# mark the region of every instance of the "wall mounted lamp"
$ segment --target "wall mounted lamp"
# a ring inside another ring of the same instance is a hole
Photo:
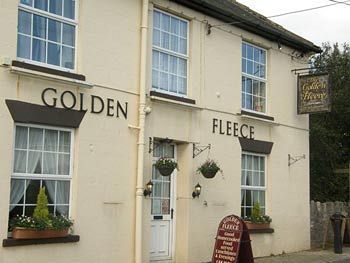
[[[145,197],[150,196],[152,192],[153,184],[151,180],[146,184],[146,186],[143,193]]]
[[[198,197],[199,198],[200,193],[201,195],[201,186],[198,182],[197,184],[194,188],[194,190],[192,194],[193,199],[194,198]]]

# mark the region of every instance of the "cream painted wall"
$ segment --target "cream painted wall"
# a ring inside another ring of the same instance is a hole
[[[223,217],[232,213],[240,215],[241,148],[237,137],[212,133],[212,118],[255,126],[255,139],[275,142],[272,151],[267,160],[267,212],[273,219],[272,226],[276,232],[272,234],[252,234],[254,256],[260,256],[309,249],[309,177],[308,116],[296,114],[296,77],[291,69],[306,66],[287,55],[293,51],[287,47],[278,52],[277,44],[231,26],[222,27],[232,33],[214,29],[210,35],[206,35],[205,25],[199,21],[207,20],[214,25],[222,22],[169,1],[153,0],[154,5],[190,20],[188,97],[197,101],[195,106],[148,97],[147,102],[152,109],[146,120],[146,134],[144,182],[148,182],[151,175],[151,156],[148,152],[148,137],[170,138],[178,142],[177,153],[180,170],[177,174],[176,227],[176,249],[174,257],[177,263],[204,262],[210,260],[218,224]],[[75,135],[72,216],[75,220],[74,232],[82,237],[78,243],[42,245],[38,246],[0,248],[0,263],[16,263],[27,262],[28,256],[38,262],[62,262],[62,255],[67,262],[85,263],[106,262],[133,262],[134,253],[135,187],[137,155],[137,129],[129,129],[127,125],[137,126],[138,98],[141,0],[108,0],[102,5],[97,1],[79,0],[77,72],[86,75],[87,81],[96,85],[90,90],[49,80],[20,76],[9,72],[8,68],[0,67],[1,98],[0,113],[1,136],[0,141],[0,225],[4,226],[0,232],[0,240],[7,237],[7,225],[13,143],[13,122],[3,99],[15,99],[42,105],[41,91],[49,86],[61,92],[65,90],[128,102],[128,119],[87,113]],[[240,116],[241,54],[242,39],[267,48],[268,58],[268,115],[275,117],[275,124]],[[0,22],[8,26],[0,28],[0,33],[3,37],[0,42],[0,60],[6,57],[16,59],[17,1],[3,0],[0,6]],[[192,159],[192,146],[194,142],[204,145],[211,144],[210,157],[218,161],[222,167],[224,173],[209,181],[195,173],[196,169],[209,156],[207,151]],[[145,198],[143,214],[143,257],[145,263],[149,261],[150,223],[150,200]],[[148,65],[148,87],[151,88],[151,68],[152,30],[149,30]],[[288,168],[287,154],[296,155],[306,154],[307,158]],[[197,181],[202,185],[202,193],[198,199],[192,199],[191,194]],[[152,4],[149,11],[152,26]]]

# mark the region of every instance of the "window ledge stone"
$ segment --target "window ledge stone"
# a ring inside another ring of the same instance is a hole
[[[245,118],[259,121],[267,123],[271,125],[279,125],[279,123],[275,122],[275,121],[274,117],[262,114],[255,113],[243,110],[242,109],[240,113],[237,114],[239,115],[243,118]]]
[[[49,80],[60,82],[72,85],[75,85],[86,88],[92,88],[94,85],[90,83],[86,82],[86,79],[84,75],[53,69],[24,62],[13,60],[10,68],[10,72],[16,74],[29,76]]]
[[[196,106],[196,101],[192,99],[181,97],[176,96],[154,91],[150,91],[150,93],[149,95],[151,100],[153,100],[162,102],[166,102],[183,106],[200,110],[204,109],[202,108],[197,105]]]
[[[81,236],[77,235],[69,235],[66,237],[54,238],[34,239],[27,239],[19,240],[11,238],[4,239],[3,242],[2,246],[5,247],[23,246],[32,245],[48,244],[67,243],[74,243],[79,242]]]
[[[270,233],[270,234],[274,233],[274,229],[272,228],[265,228],[263,229],[248,229],[249,234],[261,234]]]

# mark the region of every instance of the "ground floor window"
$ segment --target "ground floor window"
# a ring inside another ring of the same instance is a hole
[[[265,209],[266,177],[266,173],[265,166],[266,158],[264,155],[260,155],[249,153],[242,153],[241,176],[241,217],[251,216],[253,205],[259,202],[262,213],[265,214]]]
[[[31,125],[15,124],[14,158],[11,179],[10,205],[9,209],[11,218],[17,215],[23,215],[32,216],[35,206],[40,187],[45,187],[46,194],[48,198],[48,203],[50,213],[57,215],[64,215],[69,216],[70,194],[72,171],[72,130]]]

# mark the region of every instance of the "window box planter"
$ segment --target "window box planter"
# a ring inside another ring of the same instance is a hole
[[[36,239],[53,238],[64,237],[68,236],[68,230],[70,229],[56,230],[48,229],[42,230],[38,230],[27,228],[19,227],[15,227],[12,231],[12,238],[15,239]]]
[[[270,227],[270,223],[253,223],[249,221],[245,221],[245,223],[247,227],[248,230],[264,229],[269,229]]]

